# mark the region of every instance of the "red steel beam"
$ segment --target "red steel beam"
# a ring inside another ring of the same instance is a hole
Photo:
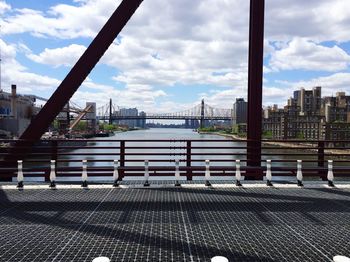
[[[248,137],[247,150],[248,166],[261,166],[261,146],[262,124],[262,99],[263,77],[263,68],[264,24],[265,0],[250,0],[250,19],[249,42],[249,57],[248,80],[248,121],[247,126],[248,130],[247,139]],[[260,178],[258,173],[255,179]]]
[[[124,27],[134,13],[142,2],[144,0],[123,0],[119,6],[101,30],[81,57],[68,74],[42,109],[25,131],[20,138],[33,141],[39,140],[48,128],[55,118],[68,102],[89,74]]]

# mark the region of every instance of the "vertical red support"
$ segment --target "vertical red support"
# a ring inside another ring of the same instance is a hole
[[[187,170],[187,179],[188,181],[192,181],[192,171],[190,170],[191,166],[191,141],[187,141],[186,146],[186,167],[190,169]]]
[[[120,167],[125,167],[125,141],[120,141]],[[124,177],[124,172],[125,174],[124,170],[120,170],[119,175],[119,180],[121,181]]]
[[[250,0],[250,20],[249,43],[249,58],[248,81],[248,132],[247,136],[248,140],[247,147],[247,166],[255,166],[257,167],[261,165],[261,146],[262,124],[262,99],[263,77],[263,65],[264,31],[264,18],[265,0]],[[252,178],[257,179],[262,179],[262,172],[256,172]]]
[[[320,168],[324,168],[325,158],[325,142],[323,141],[318,141],[318,167]],[[327,172],[320,170],[319,173],[320,177],[323,181],[327,181]]]

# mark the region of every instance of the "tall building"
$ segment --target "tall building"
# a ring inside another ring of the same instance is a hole
[[[300,115],[319,115],[320,113],[322,99],[321,94],[321,87],[319,86],[315,87],[311,90],[306,90],[302,88],[298,91],[294,91],[294,99],[296,99],[296,103],[297,105],[300,109]]]
[[[350,123],[350,96],[346,96],[344,92],[337,92],[335,97],[324,97],[322,102],[321,111],[324,116],[325,116],[327,124],[328,123],[332,123],[336,122],[341,123]]]
[[[119,112],[120,116],[124,116],[128,117],[138,116],[138,109],[136,108],[121,108]],[[133,128],[137,127],[137,121],[139,121],[135,118],[136,119],[128,119],[120,120],[119,123],[121,125],[128,126],[129,128]]]
[[[137,125],[135,125],[139,128],[145,129],[146,127],[146,113],[143,111],[142,110],[139,114],[140,117],[143,117],[137,120]]]
[[[247,102],[245,102],[243,98],[236,98],[236,100],[234,104],[233,105],[233,125],[247,123]]]

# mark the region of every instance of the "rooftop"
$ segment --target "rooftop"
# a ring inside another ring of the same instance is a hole
[[[339,254],[350,256],[350,186],[342,185],[333,189],[322,186],[307,186],[300,188],[293,186],[280,186],[276,184],[274,188],[246,184],[243,188],[214,184],[212,188],[206,188],[200,185],[186,184],[179,188],[168,186],[154,185],[147,189],[133,185],[125,185],[121,188],[114,189],[109,186],[91,186],[89,190],[82,189],[77,186],[58,186],[58,190],[51,190],[42,186],[26,186],[23,191],[8,189],[12,186],[2,186],[0,192],[0,261],[90,261],[99,256],[109,257],[113,261],[210,261],[210,258],[218,255],[227,257],[231,261],[331,261],[332,257]]]

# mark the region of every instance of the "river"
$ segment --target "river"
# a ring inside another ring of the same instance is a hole
[[[140,146],[144,147],[151,146],[165,146],[169,147],[180,146],[186,146],[185,140],[198,140],[198,142],[192,142],[192,146],[199,147],[207,146],[213,148],[209,149],[193,149],[191,153],[209,154],[207,155],[197,155],[192,158],[198,161],[192,161],[192,165],[204,165],[206,159],[214,160],[223,159],[227,161],[218,162],[212,161],[211,165],[235,165],[235,159],[246,159],[245,153],[245,149],[216,149],[216,147],[245,147],[247,143],[241,142],[235,142],[230,138],[225,137],[213,134],[199,134],[190,129],[159,129],[152,129],[131,131],[118,133],[108,138],[102,138],[99,140],[184,140],[181,142],[167,142],[162,144],[155,142],[127,142],[126,146]],[[176,156],[171,153],[186,153],[185,149],[171,149],[166,149],[127,149],[126,153],[146,153],[138,156],[127,156],[126,159],[137,161],[138,162],[126,162],[126,165],[143,165],[143,161],[146,159],[151,161],[155,159],[172,160],[164,162],[151,162],[150,165],[174,165],[174,160],[179,159],[185,160],[186,155]],[[66,160],[88,159],[88,166],[111,166],[114,159],[119,159],[119,149],[81,149],[72,151],[72,153],[81,154],[83,155],[69,156],[65,157]],[[277,153],[267,157],[263,157],[263,160],[267,158],[272,160],[273,165],[278,166],[291,166],[295,167],[297,163],[281,163],[273,162],[274,159],[283,159],[281,160],[295,159],[297,156],[289,156],[279,155],[279,153],[292,152],[285,149],[281,148],[277,150],[263,150],[263,153]],[[91,142],[87,145],[102,146],[113,146],[118,147],[120,143],[106,142]],[[68,162],[59,164],[62,166],[81,166],[80,162]],[[147,153],[155,153],[158,152],[170,152],[171,155],[161,156],[148,155]],[[204,140],[223,140],[227,142],[209,142]],[[231,155],[225,156],[219,155],[216,153],[231,153]],[[112,179],[110,178],[103,177],[95,179],[100,180]],[[96,155],[99,153],[109,153],[112,155]],[[303,156],[302,159],[316,159],[312,158]],[[90,155],[84,157],[84,153],[89,153]],[[309,163],[304,163],[304,166],[312,165]],[[226,178],[216,177],[215,179],[228,179]],[[185,166],[185,161],[180,164]],[[236,154],[244,154],[242,155],[234,155]],[[245,165],[244,161],[241,165]],[[102,160],[109,160],[107,162]]]

